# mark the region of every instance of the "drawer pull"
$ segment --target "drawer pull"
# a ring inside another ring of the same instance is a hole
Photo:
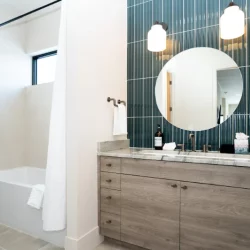
[[[108,183],[111,183],[113,181],[110,179],[105,181]]]
[[[187,190],[189,188],[187,186],[183,186],[182,188],[183,190]]]
[[[112,164],[106,164],[107,167],[112,167]]]
[[[112,224],[112,222],[113,221],[109,220],[105,222],[108,224]]]
[[[171,187],[173,188],[177,188],[177,184],[172,184]]]
[[[108,200],[111,200],[112,198],[113,197],[109,196],[105,198]]]

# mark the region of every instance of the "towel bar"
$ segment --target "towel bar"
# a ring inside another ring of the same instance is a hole
[[[116,104],[116,99],[108,97],[107,100],[109,102],[113,101],[114,106],[117,107],[119,106]]]

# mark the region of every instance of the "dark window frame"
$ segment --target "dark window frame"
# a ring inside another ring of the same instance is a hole
[[[32,85],[37,85],[37,62],[40,58],[41,59],[48,57],[57,55],[57,50],[56,50],[54,51],[53,51],[42,54],[37,55],[32,57]]]

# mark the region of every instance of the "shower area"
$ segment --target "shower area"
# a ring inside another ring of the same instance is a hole
[[[65,65],[63,32],[64,28],[63,13],[63,1],[39,0],[35,1],[29,0],[20,1],[16,0],[0,0],[0,125],[0,249],[9,249],[1,244],[1,239],[7,238],[8,233],[13,231],[18,232],[22,235],[27,235],[43,241],[44,245],[37,247],[37,249],[46,249],[46,243],[60,247],[64,247],[64,241],[66,234],[66,212],[65,206],[66,200],[65,196],[66,180],[64,126],[65,112],[63,103],[65,99],[65,76],[62,72]],[[39,207],[34,207],[29,204],[31,198],[33,203],[41,203]],[[36,190],[38,186],[43,187],[45,190]],[[7,243],[11,245],[11,239]]]

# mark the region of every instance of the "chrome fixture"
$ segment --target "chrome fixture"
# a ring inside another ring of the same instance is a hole
[[[211,148],[211,145],[204,144],[203,147],[203,152],[209,152],[209,148]]]
[[[195,134],[190,134],[189,137],[190,141],[191,139],[192,147],[192,151],[196,152],[194,151],[196,151],[195,138]]]
[[[183,144],[179,144],[176,146],[181,147],[181,151],[184,152],[185,150],[185,145]]]

